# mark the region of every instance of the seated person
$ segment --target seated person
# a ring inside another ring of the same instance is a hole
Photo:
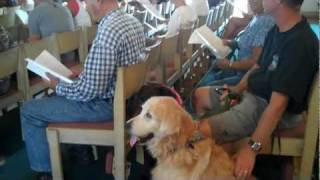
[[[29,13],[31,11],[34,9],[34,0],[18,0],[20,7],[21,5],[21,10],[23,10]]]
[[[90,27],[92,24],[91,19],[89,14],[85,8],[79,0],[70,0],[68,3],[67,7],[68,7],[71,13],[74,20],[74,23],[75,27],[81,27],[86,26]]]
[[[252,138],[248,143],[243,145],[237,154],[236,161],[235,175],[241,179],[247,179],[251,173],[254,166],[257,153],[265,147],[275,129],[291,128],[296,126],[302,121],[302,113],[307,107],[307,98],[309,95],[311,85],[318,70],[319,64],[319,44],[316,35],[312,31],[305,17],[302,17],[299,13],[303,0],[283,0],[281,1],[265,1],[264,6],[266,12],[270,13],[275,19],[277,25],[270,30],[265,41],[262,54],[259,60],[243,78],[239,84],[233,87],[226,87],[232,92],[237,93],[242,96],[242,100],[236,105],[232,107],[227,111],[209,117],[201,121],[199,125],[202,132],[208,135],[212,135],[218,143],[225,143],[234,141],[247,137]],[[196,90],[194,98],[195,107],[198,113],[202,113],[208,110],[219,109],[221,102],[226,98],[230,98],[228,91],[223,92],[222,97],[217,93],[214,87],[204,87]]]
[[[196,14],[190,6],[186,5],[185,0],[171,0],[171,1],[176,7],[176,9],[172,15],[169,21],[167,29],[168,30],[166,34],[164,35],[166,39],[167,38],[174,37],[172,36],[178,35],[179,31],[183,29],[189,29],[193,27],[197,19],[197,15]],[[161,69],[156,69],[158,70],[154,70],[148,75],[147,79],[150,81],[164,82],[166,80],[161,78],[160,76],[161,72],[158,71]],[[166,77],[170,77],[175,71],[174,63],[172,59],[168,59],[166,63],[167,69]]]
[[[75,29],[72,16],[70,12],[67,7],[65,7],[58,3],[53,0],[35,0],[36,6],[29,16],[28,23],[30,37],[29,38],[29,42],[34,42],[46,37],[48,37],[55,33],[59,33],[63,32],[72,31]],[[61,56],[62,62],[68,66],[75,64],[75,52],[69,52]]]
[[[190,6],[186,5],[185,0],[171,0],[171,1],[176,7],[176,8],[170,19],[168,23],[168,30],[166,35],[164,36],[167,38],[173,37],[174,36],[179,33],[180,30],[183,29],[188,29],[193,28],[194,25],[197,20],[197,15]]]
[[[251,7],[249,0],[243,0],[244,5],[248,6],[247,7],[247,9],[244,9],[242,4],[241,6],[239,2],[238,3],[234,2],[233,4],[234,8],[233,16],[229,19],[226,25],[224,25],[218,29],[223,29],[221,30],[223,31],[218,33],[223,35],[220,36],[224,39],[231,39],[235,38],[238,34],[240,32],[246,27],[251,20],[253,16],[252,10]],[[242,14],[242,18],[241,16]]]
[[[145,45],[145,41],[143,27],[137,19],[125,13],[118,5],[118,0],[85,0],[89,11],[90,11],[95,21],[100,22],[98,28],[96,37],[85,62],[84,69],[79,76],[73,83],[68,83],[60,82],[53,78],[48,82],[48,86],[56,92],[56,96],[46,97],[39,99],[34,99],[24,103],[20,111],[22,128],[31,169],[37,172],[36,177],[39,179],[51,179],[51,170],[48,144],[46,134],[46,127],[51,123],[84,122],[98,122],[111,121],[113,118],[113,102],[116,80],[117,68],[139,63],[144,53]]]
[[[193,8],[194,12],[198,15],[196,16],[207,16],[209,13],[209,7],[208,0],[188,0],[186,1],[187,5],[188,5]]]
[[[232,39],[236,37],[239,32],[240,32],[248,25],[252,18],[252,15],[248,14],[244,14],[244,17],[231,17],[228,22],[224,27],[223,33],[221,37],[224,39]]]
[[[16,0],[0,0],[0,7],[11,7],[18,6],[18,1]]]
[[[0,24],[0,52],[7,50],[9,47],[9,42],[10,44],[8,32],[6,31],[4,27]],[[0,78],[0,96],[4,95],[5,94],[9,91],[10,85],[10,77]],[[5,156],[4,156],[2,151],[0,151],[0,166],[4,165],[5,163]]]
[[[41,39],[42,38],[47,37],[53,34],[53,33],[57,33],[69,31],[73,31],[74,29],[74,25],[71,13],[70,12],[67,8],[62,6],[61,4],[54,2],[54,0],[35,0],[36,6],[34,10],[30,13],[28,21],[29,31],[30,34],[29,41],[33,42]]]
[[[260,56],[262,49],[263,44],[268,31],[274,26],[274,19],[269,15],[264,13],[263,5],[262,4],[262,0],[249,0],[249,4],[254,14],[254,17],[249,24],[245,29],[238,39],[234,40],[224,40],[224,43],[232,48],[238,48],[236,60],[223,59],[219,59],[216,64],[219,70],[213,70],[201,81],[200,86],[213,85],[221,85],[225,84],[234,85],[238,83],[247,70],[249,70],[257,61]]]
[[[8,50],[8,49],[13,47],[17,45],[16,44],[10,37],[10,35],[6,29],[0,24],[0,52],[2,52]],[[1,96],[5,94],[9,91],[10,87],[10,76],[3,78],[0,79],[0,96]]]

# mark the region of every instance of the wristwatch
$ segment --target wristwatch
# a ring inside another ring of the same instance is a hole
[[[262,145],[261,142],[255,141],[251,139],[250,139],[248,143],[250,147],[253,151],[257,153],[262,149]]]

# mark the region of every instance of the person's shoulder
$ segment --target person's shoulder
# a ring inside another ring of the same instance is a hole
[[[257,23],[263,26],[268,26],[270,27],[274,25],[275,24],[275,20],[274,19],[271,15],[267,14],[264,14],[262,15],[257,18]]]
[[[311,28],[310,25],[304,17],[303,17],[301,21],[292,29],[290,35],[292,40],[303,46],[305,46],[305,47],[310,45],[315,46],[315,44],[318,44],[318,40],[316,35]]]
[[[180,9],[180,11],[186,12],[190,12],[189,13],[193,11],[194,11],[192,7],[189,5],[184,5],[186,6],[182,6],[177,9]]]
[[[107,33],[120,34],[124,33],[127,29],[128,28],[133,26],[137,28],[141,26],[141,28],[143,28],[140,22],[135,18],[125,13],[117,12],[117,14],[113,15],[112,14],[112,18],[106,17],[105,18],[101,24],[98,26],[102,28],[101,29],[103,33]]]
[[[315,33],[312,29],[310,24],[308,23],[306,19],[301,20],[303,21],[302,24],[303,22],[303,27],[301,28],[304,33],[301,34],[306,38],[313,39],[311,40],[317,41],[318,39]]]
[[[184,5],[186,6],[182,6],[175,10],[178,12],[179,16],[186,17],[191,18],[189,17],[196,18],[197,18],[197,14],[194,9],[190,6],[188,5]]]
[[[41,13],[46,11],[44,9],[46,8],[46,4],[42,3],[38,5],[31,11],[29,16],[35,16],[41,14]]]

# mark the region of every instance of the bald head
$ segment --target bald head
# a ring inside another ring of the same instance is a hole
[[[118,2],[121,2],[117,0],[85,0],[87,7],[88,10],[92,16],[94,21],[98,22],[109,12],[113,10],[118,8],[119,6]]]

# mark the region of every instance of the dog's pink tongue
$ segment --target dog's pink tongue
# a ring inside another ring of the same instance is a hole
[[[129,143],[132,148],[137,142],[138,140],[139,139],[135,136],[131,136],[130,141]]]

